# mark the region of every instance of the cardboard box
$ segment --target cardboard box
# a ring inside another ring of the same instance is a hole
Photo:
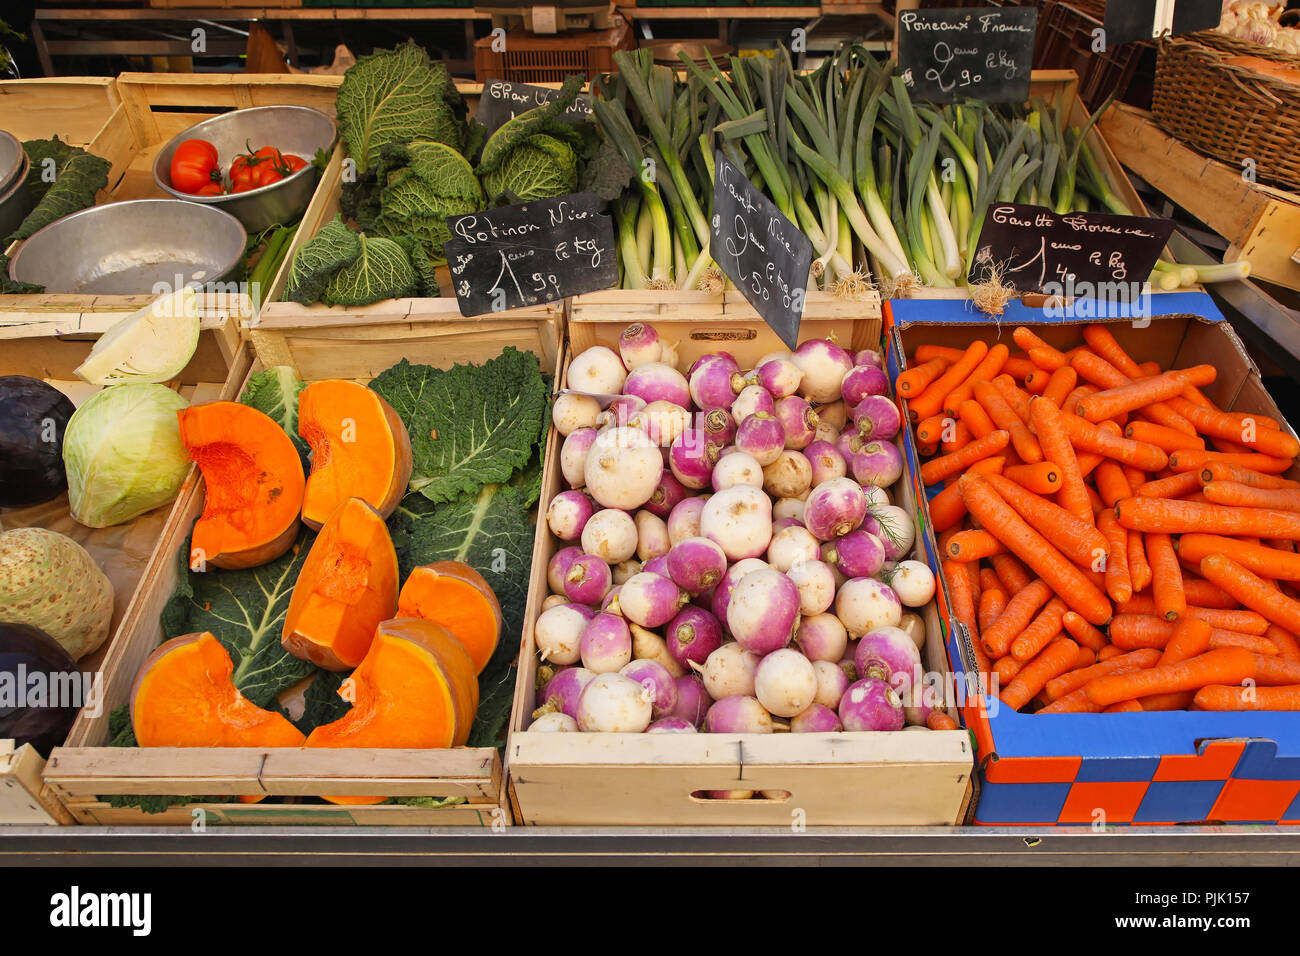
[[[1140,825],[1194,822],[1253,823],[1300,822],[1300,714],[1279,712],[1229,713],[1197,712],[1040,716],[1016,713],[978,696],[967,698],[961,713],[975,735],[981,787],[973,822],[980,824]],[[960,301],[896,301],[886,305],[886,349],[891,376],[906,367],[904,356],[922,342],[963,347],[978,337],[1010,343],[1013,328],[1024,323],[1062,350],[1081,343],[1081,329],[1090,321],[1106,322],[1125,349],[1138,361],[1153,360],[1170,369],[1208,362],[1219,368],[1218,380],[1203,391],[1222,408],[1282,417],[1240,341],[1207,294],[1178,293],[1145,298],[1138,306],[1149,309],[1150,321],[1128,319],[1120,309],[1093,320],[1064,320],[1015,302],[996,326]],[[971,670],[970,637],[952,615],[945,581],[939,595],[950,663],[956,673]],[[917,447],[910,425],[905,428],[905,449],[920,502],[931,497],[919,486]],[[931,564],[937,565],[937,547],[927,515],[921,516]]]

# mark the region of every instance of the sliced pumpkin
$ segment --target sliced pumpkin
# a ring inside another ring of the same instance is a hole
[[[259,708],[241,694],[232,681],[233,665],[228,652],[210,632],[183,635],[165,642],[148,657],[135,678],[130,697],[130,714],[137,741],[141,747],[300,747],[306,737],[281,714]]]
[[[421,618],[441,625],[449,630],[464,646],[474,664],[475,673],[481,673],[496,649],[503,625],[502,611],[494,593],[484,578],[472,567],[461,562],[445,561],[414,568],[402,587],[398,599],[397,616]]]
[[[347,670],[358,666],[366,654],[379,623],[393,616],[397,605],[398,579],[397,557],[384,521],[375,509],[360,499],[348,498],[336,509],[315,539],[296,582],[283,627],[282,645],[293,655],[330,670]]]
[[[302,506],[302,521],[317,530],[346,498],[355,497],[368,503],[387,519],[397,507],[409,484],[413,464],[412,447],[405,425],[391,406],[379,395],[363,385],[347,380],[326,380],[309,383],[299,397],[298,433],[312,448],[312,462]]]
[[[473,664],[460,641],[440,625],[423,619],[399,618],[380,623],[365,658],[339,690],[340,695],[354,705],[341,719],[314,729],[305,742],[307,747],[388,748],[422,749],[461,746],[467,742],[478,706],[478,684]],[[326,801],[342,804],[372,804],[382,802],[383,797],[325,796]]]
[[[191,545],[191,567],[199,571],[206,564],[225,569],[251,568],[270,562],[285,553],[297,538],[305,481],[301,460],[290,438],[276,422],[260,410],[235,402],[221,401],[191,406],[178,412],[181,440],[203,473],[206,488],[204,510],[194,527]]]

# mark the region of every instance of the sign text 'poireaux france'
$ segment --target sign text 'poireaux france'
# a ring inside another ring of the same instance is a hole
[[[994,265],[1001,271],[1002,282],[1022,292],[1043,292],[1051,295],[1132,302],[1138,298],[1173,230],[1173,223],[1166,219],[1074,212],[1059,214],[1045,207],[1010,203],[993,203],[989,208],[969,276],[971,283],[985,281]]]
[[[540,304],[617,285],[619,276],[612,220],[600,212],[601,200],[590,191],[447,218],[451,237],[443,246],[461,314],[469,317]]]
[[[489,78],[484,85],[476,114],[477,121],[485,126],[489,135],[511,119],[527,111],[543,105],[559,96],[559,90],[515,82]],[[580,93],[575,101],[556,118],[566,122],[581,122],[589,120],[592,115],[589,93]]]
[[[1028,100],[1038,11],[1031,7],[1006,8],[948,8],[906,11],[898,13],[899,71],[915,99],[940,103],[960,102],[971,98],[992,103],[1012,102],[1021,103]]]
[[[710,251],[715,262],[790,349],[796,348],[812,260],[812,245],[809,239],[720,152],[715,152],[715,174]]]

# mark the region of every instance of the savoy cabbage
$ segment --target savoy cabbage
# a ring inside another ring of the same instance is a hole
[[[337,216],[294,254],[283,298],[303,304],[322,302],[328,305],[361,306],[387,299],[411,296],[437,297],[439,290],[432,266],[422,245],[411,238],[402,236],[392,238],[355,232]]]
[[[443,143],[427,140],[419,140],[404,144],[393,144],[384,148],[378,172],[379,201],[372,220],[364,219],[364,212],[359,212],[358,220],[367,231],[384,236],[407,236],[420,241],[427,256],[436,261],[444,261],[443,244],[450,236],[446,223],[446,218],[482,210],[484,206],[483,191],[471,165],[459,152]]]
[[[558,118],[574,101],[586,81],[581,75],[570,75],[565,81],[558,96],[547,103],[523,113],[506,122],[489,137],[484,145],[477,170],[489,200],[494,203],[524,201],[553,197],[575,191],[578,185],[579,154],[583,147],[583,133],[571,124],[562,123]]]

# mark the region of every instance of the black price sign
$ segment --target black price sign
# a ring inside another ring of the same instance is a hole
[[[495,79],[487,79],[480,97],[476,118],[486,128],[489,135],[510,120],[524,112],[541,106],[557,98],[560,90],[526,84]],[[592,115],[589,94],[580,93],[575,101],[556,118],[562,121],[580,123],[589,120]]]
[[[1126,302],[1137,300],[1174,228],[1170,220],[1095,213],[1056,213],[1045,207],[1008,203],[993,203],[989,208],[969,277],[972,283],[988,280],[991,269],[999,268],[1003,282],[1023,292],[1041,292],[1051,295]]]
[[[1179,35],[1215,28],[1220,22],[1223,4],[1220,0],[1125,0],[1106,4],[1104,24],[1104,41],[1107,47],[1133,41],[1148,40],[1165,35]],[[1094,46],[1094,52],[1106,52],[1098,49]]]
[[[790,349],[796,348],[812,260],[812,242],[755,187],[741,171],[715,151],[714,199],[710,251],[719,268],[742,292],[748,301]]]
[[[590,191],[447,218],[452,237],[443,244],[453,285],[462,315],[469,317],[538,304],[615,286],[619,279],[611,217],[599,212],[601,200]]]
[[[1027,101],[1029,94],[1038,10],[1030,7],[1005,8],[949,8],[905,11],[898,14],[899,71],[915,98],[942,104],[974,99],[992,103]]]

